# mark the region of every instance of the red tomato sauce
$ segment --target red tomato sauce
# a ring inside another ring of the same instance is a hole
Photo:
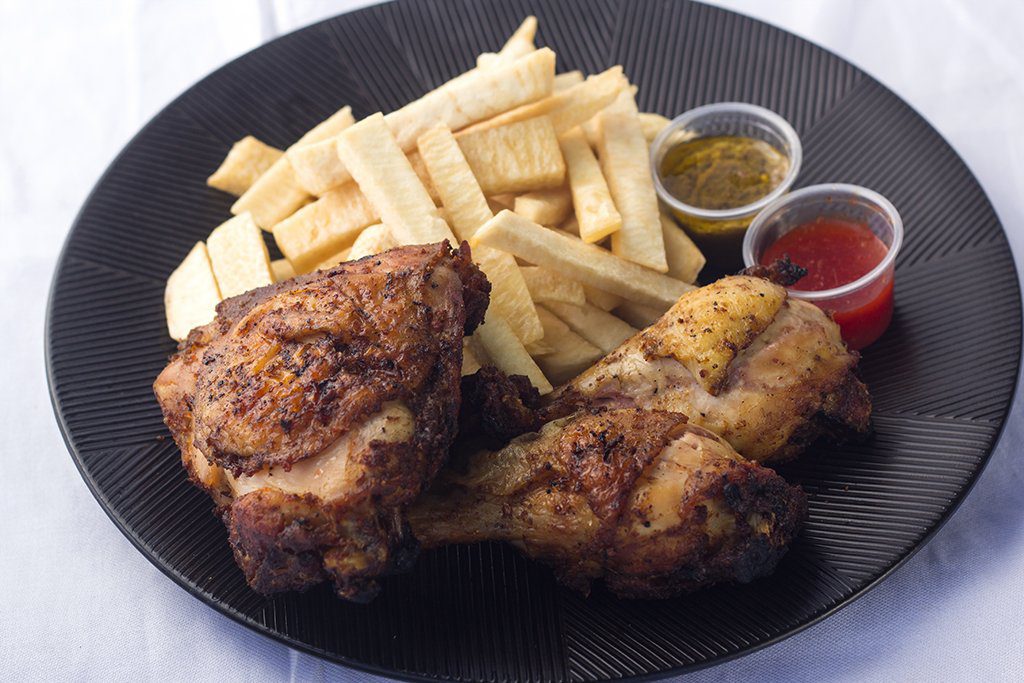
[[[871,271],[887,255],[887,246],[865,225],[833,218],[819,218],[814,221],[799,226],[784,235],[767,249],[762,257],[762,263],[770,263],[787,254],[792,261],[807,270],[807,275],[797,282],[791,289],[803,291],[817,291],[835,288],[850,283]]]
[[[818,291],[836,288],[854,281],[867,274],[885,258],[888,248],[866,225],[834,218],[822,217],[793,229],[767,248],[760,259],[763,264],[768,264],[786,255],[796,264],[807,269],[807,275],[790,288],[801,291]],[[863,348],[879,338],[891,321],[893,310],[893,278],[884,274],[877,284],[867,286],[857,292],[835,301],[821,302],[822,307],[831,310],[846,342],[853,349]]]

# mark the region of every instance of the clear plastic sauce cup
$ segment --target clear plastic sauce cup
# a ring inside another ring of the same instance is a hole
[[[670,209],[675,217],[714,265],[723,270],[737,270],[740,266],[742,241],[745,232],[758,212],[774,200],[788,192],[798,176],[802,161],[802,147],[797,133],[785,119],[768,109],[752,104],[737,102],[724,102],[702,106],[688,111],[673,119],[655,139],[651,147],[651,171],[658,196]],[[665,155],[680,143],[694,139],[715,136],[732,136],[752,138],[766,142],[784,155],[789,164],[781,183],[762,197],[745,205],[724,209],[709,209],[688,205],[672,194],[665,185],[661,173]]]
[[[867,273],[852,281],[840,284],[832,288],[815,291],[789,288],[790,296],[809,301],[832,313],[842,332],[844,339],[852,349],[861,349],[879,339],[891,321],[894,308],[894,276],[895,260],[903,241],[903,225],[900,215],[892,203],[878,193],[859,186],[843,184],[823,184],[800,189],[774,201],[763,209],[750,225],[743,242],[743,258],[746,266],[760,264],[768,248],[793,229],[810,224],[819,219],[829,219],[866,226],[886,248],[884,255]]]

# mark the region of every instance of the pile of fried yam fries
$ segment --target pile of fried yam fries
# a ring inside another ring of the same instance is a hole
[[[165,300],[169,333],[180,342],[192,328],[211,322],[218,302],[252,289],[407,244],[469,241],[476,261],[492,283],[491,303],[484,325],[466,341],[463,373],[472,373],[482,364],[493,364],[507,373],[528,376],[542,394],[579,373],[659,316],[693,286],[705,257],[659,204],[649,170],[649,143],[669,121],[660,115],[638,112],[634,88],[619,65],[587,77],[576,70],[556,75],[556,55],[551,49],[534,47],[537,19],[529,16],[498,52],[479,55],[476,67],[390,114],[377,113],[357,122],[347,105],[282,151],[249,136],[236,143],[207,183],[239,198],[231,208],[233,216],[195,246],[167,281]],[[263,231],[270,232],[284,259],[270,261]]]

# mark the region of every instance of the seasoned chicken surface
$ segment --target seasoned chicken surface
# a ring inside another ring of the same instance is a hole
[[[762,277],[740,275],[727,277],[684,295],[659,321],[639,333],[557,392],[552,399],[554,412],[567,413],[567,406],[632,406],[685,413],[692,423],[720,435],[745,457],[759,462],[794,458],[812,441],[825,433],[839,438],[868,432],[871,403],[866,387],[855,375],[858,355],[846,349],[836,324],[815,305],[788,297],[785,288]]]
[[[375,578],[412,561],[412,545],[404,518],[405,507],[428,485],[445,459],[454,436],[459,403],[463,337],[480,323],[488,302],[489,282],[472,263],[466,246],[456,252],[441,244],[401,248],[256,290],[221,302],[215,322],[192,331],[153,386],[192,480],[212,495],[228,528],[235,557],[251,586],[261,592],[297,589],[332,579],[339,596],[363,601],[376,594]]]
[[[408,516],[417,539],[427,547],[495,539],[510,542],[528,556],[551,565],[562,582],[585,592],[593,580],[602,579],[613,592],[624,597],[666,597],[715,583],[733,581],[745,582],[773,571],[806,514],[805,494],[770,470],[743,459],[725,441],[704,429],[690,424],[680,413],[633,409],[577,413],[548,423],[537,432],[521,435],[499,451],[477,450],[462,462],[451,462],[435,483],[411,508]]]

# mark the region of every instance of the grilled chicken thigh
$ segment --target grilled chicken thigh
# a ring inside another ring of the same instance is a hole
[[[855,374],[858,355],[846,349],[837,325],[814,305],[788,297],[785,287],[758,275],[729,276],[685,295],[657,322],[639,333],[553,395],[552,411],[566,413],[570,407],[631,406],[685,413],[692,423],[717,433],[745,457],[759,462],[793,458],[817,437],[825,433],[838,437],[863,434],[868,430],[871,406],[867,389]],[[779,276],[776,270],[757,269],[759,275]]]
[[[418,541],[429,547],[496,539],[512,543],[528,556],[551,565],[562,582],[585,592],[594,579],[602,579],[613,592],[623,597],[665,597],[722,581],[748,581],[774,570],[806,513],[805,494],[770,470],[742,459],[725,441],[674,412],[624,409],[579,413],[549,422],[537,432],[522,435],[498,451],[480,450],[446,467],[432,488],[410,508],[409,518]]]
[[[463,338],[481,322],[488,300],[489,282],[470,260],[467,247],[454,252],[445,244],[401,248],[253,291],[220,303],[216,321],[193,331],[155,382],[154,389],[192,480],[211,494],[228,528],[236,559],[253,589],[264,592],[303,588],[330,579],[340,596],[355,600],[370,599],[377,589],[375,579],[412,559],[404,509],[429,483],[446,458],[456,429]]]

